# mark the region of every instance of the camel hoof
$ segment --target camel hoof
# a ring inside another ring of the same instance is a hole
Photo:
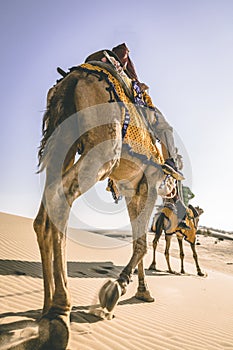
[[[180,276],[181,274],[185,274],[185,272],[182,273],[181,271],[179,274],[179,272],[172,270],[168,270],[167,272],[174,275]]]
[[[150,270],[157,271],[156,266],[153,262],[149,267],[148,270]]]
[[[69,329],[67,323],[63,320],[62,316],[57,316],[57,317],[53,319],[49,319],[48,317],[44,316],[39,322],[39,345],[41,350],[53,349],[60,350],[65,350],[67,347],[68,342],[69,338]]]
[[[122,293],[121,288],[118,282],[119,281],[116,281],[108,280],[101,288],[99,292],[99,298],[100,304],[103,309],[105,308],[110,312],[113,310],[117,303]]]
[[[202,273],[204,272],[200,271],[197,273],[198,276],[203,277],[207,277],[207,273]]]
[[[137,291],[136,295],[135,293],[135,298],[146,302],[153,302],[156,300],[149,294],[151,293],[147,290],[143,291],[144,292],[140,291]]]

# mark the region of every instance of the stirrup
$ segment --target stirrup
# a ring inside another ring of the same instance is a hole
[[[170,166],[166,164],[163,164],[161,165],[163,170],[165,174],[168,174],[175,178],[176,180],[181,181],[185,179],[185,177],[181,174],[183,173],[181,173]]]

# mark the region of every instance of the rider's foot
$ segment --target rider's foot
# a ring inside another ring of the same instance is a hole
[[[180,181],[185,179],[183,175],[177,168],[173,159],[174,158],[168,158],[164,163],[162,166],[164,173],[169,174],[175,178],[175,179]]]

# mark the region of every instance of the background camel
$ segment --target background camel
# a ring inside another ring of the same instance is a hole
[[[168,208],[169,215],[167,216],[163,211],[158,215],[154,217],[151,228],[152,231],[156,233],[153,242],[153,259],[151,264],[149,268],[151,270],[156,270],[156,251],[157,245],[163,231],[165,232],[165,238],[166,244],[165,251],[165,255],[169,272],[174,273],[171,267],[170,262],[170,257],[169,253],[172,237],[175,233],[178,241],[180,253],[181,267],[180,273],[185,274],[184,265],[184,255],[183,242],[184,236],[190,244],[192,250],[193,256],[197,270],[197,273],[200,277],[205,275],[201,270],[198,262],[198,258],[195,246],[196,234],[198,225],[199,217],[204,211],[200,207],[196,206],[195,214],[191,208],[187,208],[188,214],[186,220],[187,224],[190,228],[190,230],[181,229],[177,227],[178,225],[178,219],[176,214],[169,208]]]
[[[65,246],[67,225],[71,206],[74,201],[99,181],[109,177],[115,182],[120,193],[125,196],[132,229],[133,241],[133,253],[128,263],[115,281],[109,281],[100,289],[99,296],[101,307],[111,313],[123,293],[124,295],[134,269],[138,264],[138,288],[136,297],[149,302],[154,300],[146,286],[143,263],[143,257],[147,250],[146,238],[149,220],[157,198],[157,188],[165,176],[161,167],[162,159],[155,145],[156,140],[154,135],[162,140],[165,129],[170,132],[171,128],[157,109],[134,106],[131,101],[132,92],[124,82],[116,85],[115,72],[108,73],[110,67],[106,64],[95,62],[95,69],[89,64],[82,65],[74,69],[49,91],[47,101],[47,109],[43,121],[43,136],[39,152],[39,161],[40,169],[46,171],[46,179],[44,191],[38,214],[34,222],[34,228],[36,232],[42,260],[44,287],[44,299],[43,316],[39,324],[40,328],[40,334],[46,334],[43,339],[49,349],[66,349],[69,335],[69,319],[71,307],[70,297],[67,282],[67,272]],[[139,135],[146,133],[150,140],[150,148],[146,155],[132,151],[142,146],[141,141],[127,139],[127,134],[122,138],[122,128],[126,114],[131,116],[129,127]],[[75,161],[77,151],[80,155],[79,159]],[[137,114],[139,118],[134,119],[134,126],[132,119]]]

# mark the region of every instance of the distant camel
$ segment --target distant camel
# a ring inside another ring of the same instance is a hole
[[[174,273],[171,267],[170,263],[170,259],[169,252],[172,236],[174,234],[176,234],[178,240],[180,252],[181,266],[181,273],[184,274],[185,273],[184,266],[184,261],[183,238],[185,238],[190,244],[193,254],[193,256],[197,270],[197,273],[200,277],[205,275],[201,270],[198,262],[198,258],[195,246],[196,233],[199,219],[199,217],[204,211],[198,206],[193,209],[191,205],[187,209],[187,216],[186,220],[187,224],[190,228],[190,230],[177,228],[178,223],[178,219],[176,214],[170,208],[164,207],[159,215],[154,217],[151,228],[152,231],[155,232],[155,237],[153,241],[153,260],[149,268],[151,270],[156,270],[156,259],[155,257],[157,245],[163,231],[165,232],[165,238],[166,242],[165,255],[169,272]]]
[[[106,282],[99,292],[100,305],[110,313],[121,296],[125,293],[135,268],[138,264],[138,278],[139,284],[136,297],[148,302],[154,301],[146,285],[143,263],[143,258],[147,250],[147,228],[157,197],[157,189],[164,178],[165,164],[160,152],[156,145],[157,138],[162,141],[165,133],[172,130],[156,107],[147,108],[147,101],[141,106],[135,104],[132,85],[129,89],[129,79],[123,80],[110,64],[94,61],[74,68],[47,93],[47,109],[43,121],[43,136],[39,152],[40,170],[46,169],[46,181],[40,209],[34,223],[41,255],[44,285],[44,301],[43,316],[40,323],[41,335],[46,334],[49,349],[65,349],[68,342],[71,304],[67,282],[67,272],[65,246],[67,224],[71,207],[74,201],[98,182],[109,177],[116,184],[120,194],[125,196],[133,234],[133,252],[129,261],[116,280]],[[75,161],[76,152],[80,154],[79,160]]]

